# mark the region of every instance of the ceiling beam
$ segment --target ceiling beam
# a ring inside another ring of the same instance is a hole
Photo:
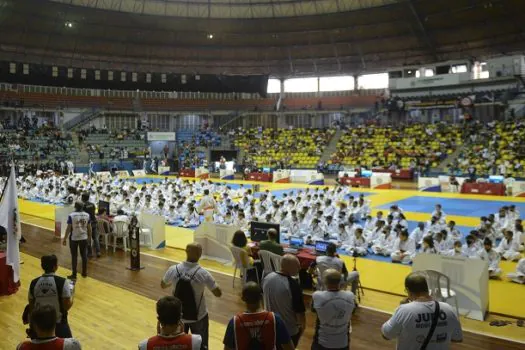
[[[420,33],[420,37],[428,48],[431,55],[436,61],[440,60],[437,57],[435,45],[431,39],[426,29],[418,12],[415,7],[413,0],[407,0],[407,4],[412,14],[415,19]]]

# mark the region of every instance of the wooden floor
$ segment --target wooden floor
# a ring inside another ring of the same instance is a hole
[[[119,251],[115,254],[111,253],[90,262],[88,269],[89,278],[78,280],[74,306],[69,315],[74,334],[84,345],[84,349],[133,349],[142,338],[153,334],[155,327],[154,302],[161,296],[170,293],[160,289],[159,283],[165,271],[173,262],[153,256],[141,256],[145,269],[139,272],[132,272],[124,269],[128,261],[123,252]],[[59,258],[61,267],[70,268],[69,250],[53,240],[51,231],[23,224],[23,231],[28,242],[20,247],[26,262],[23,267],[23,289],[14,296],[0,298],[0,349],[12,349],[24,336],[24,327],[20,322],[20,316],[26,301],[27,286],[31,278],[40,274],[37,258],[44,254],[55,253]],[[222,349],[221,342],[226,323],[236,313],[244,309],[238,293],[239,282],[233,290],[231,277],[220,273],[212,273],[224,291],[223,298],[214,298],[210,293],[206,294],[211,323],[210,349]],[[389,315],[381,312],[360,308],[353,317],[352,349],[394,349],[394,343],[383,340],[379,331],[382,324],[388,319]],[[524,349],[525,345],[467,332],[464,343],[455,345],[452,349]],[[309,349],[313,335],[314,315],[307,311],[307,330],[298,349]],[[62,274],[68,273],[65,269],[60,269]],[[523,332],[525,340],[525,328]]]

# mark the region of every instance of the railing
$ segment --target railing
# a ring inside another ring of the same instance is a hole
[[[73,96],[96,97],[154,99],[191,99],[214,100],[261,100],[266,99],[257,93],[224,93],[200,92],[151,91],[125,90],[93,89],[89,89],[62,87],[0,83],[0,92],[4,91],[30,93],[39,93],[56,95]],[[385,89],[366,89],[361,90],[351,90],[328,92],[296,93],[285,93],[285,98],[308,98],[338,96],[356,96],[380,95],[385,93]],[[280,94],[269,94],[268,97],[274,99],[278,98]]]
[[[76,126],[80,125],[88,121],[93,119],[99,115],[100,111],[96,109],[91,109],[93,110],[88,110],[81,113],[70,120],[66,122],[65,122],[63,126],[65,130],[71,130]]]

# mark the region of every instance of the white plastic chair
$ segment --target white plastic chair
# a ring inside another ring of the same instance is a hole
[[[128,244],[127,242],[129,238],[128,228],[128,224],[124,222],[120,221],[113,223],[114,229],[113,235],[114,239],[113,246],[113,252],[116,252],[117,242],[117,238],[122,238],[124,251],[125,253],[127,250]]]
[[[262,261],[264,269],[263,270],[263,278],[271,272],[280,271],[281,267],[281,264],[282,256],[273,253],[269,251],[263,250],[259,250],[258,254]]]
[[[457,295],[455,291],[450,289],[450,281],[449,277],[442,273],[434,270],[425,270],[423,272],[426,278],[428,285],[430,294],[435,300],[439,301],[448,302],[447,299],[454,299],[454,304],[456,311],[457,316],[459,317],[459,309],[458,304]]]
[[[106,222],[102,220],[97,220],[97,228],[99,235],[100,238],[101,236],[104,240],[104,245],[107,253],[108,247],[109,232],[106,231],[106,226],[105,224]]]
[[[233,262],[235,266],[233,278],[232,283],[232,287],[234,287],[237,270],[239,270],[240,274],[241,282],[244,287],[245,282],[246,284],[247,272],[250,270],[255,270],[257,277],[257,282],[259,283],[258,275],[255,266],[245,266],[243,263],[243,257],[245,258],[244,262],[249,260],[248,253],[244,249],[237,247],[233,246],[229,248],[233,257]]]

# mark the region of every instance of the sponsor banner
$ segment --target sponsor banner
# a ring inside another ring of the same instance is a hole
[[[204,167],[200,167],[195,170],[195,177],[199,178],[200,179],[208,179],[209,177],[209,170],[206,168]]]
[[[392,186],[392,181],[391,174],[389,173],[372,173],[371,179],[370,186],[373,189],[390,189]]]
[[[175,141],[176,139],[176,133],[174,132],[148,132],[147,135],[147,140],[150,141]]]
[[[273,182],[276,183],[290,183],[290,170],[278,170],[273,173]]]
[[[441,192],[441,187],[439,178],[433,177],[419,177],[418,180],[418,189],[419,191],[430,192]]]
[[[136,177],[141,177],[146,176],[146,172],[143,170],[132,170],[133,175]]]

